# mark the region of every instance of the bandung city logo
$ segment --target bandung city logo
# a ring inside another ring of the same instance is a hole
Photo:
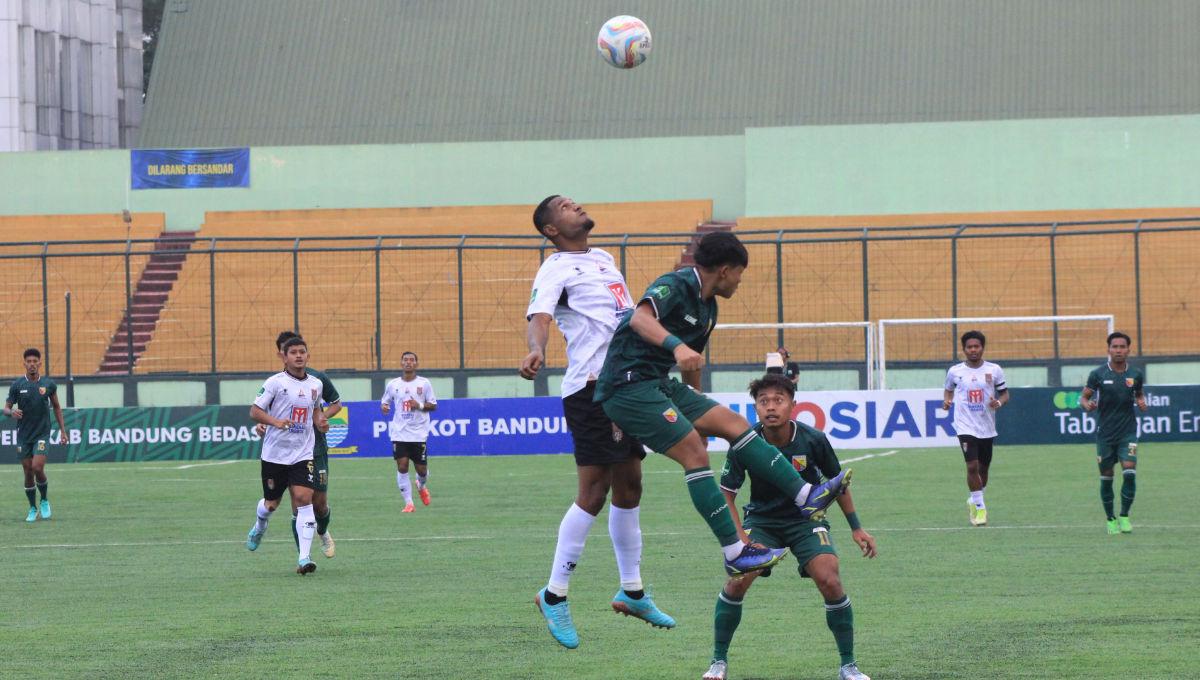
[[[329,429],[326,435],[327,445],[331,448],[337,447],[347,438],[349,430],[348,424],[349,418],[349,409],[344,406],[334,417],[329,419]]]

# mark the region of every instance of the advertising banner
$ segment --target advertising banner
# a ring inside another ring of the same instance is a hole
[[[998,443],[1002,445],[1059,443],[1091,443],[1095,441],[1097,414],[1083,412],[1078,406],[1080,389],[1046,388],[1014,389],[1009,404],[1000,412],[998,420]],[[1200,441],[1200,386],[1148,386],[1144,391],[1148,406],[1147,412],[1136,411],[1139,439],[1143,442]]]
[[[130,161],[132,189],[165,189],[248,187],[250,178],[250,157],[249,148],[231,148],[227,149],[165,149],[131,150]]]
[[[49,462],[70,462],[256,459],[261,446],[245,405],[196,407],[71,409],[64,412],[70,445],[60,446],[58,431],[53,431]],[[918,390],[807,392],[798,394],[794,417],[826,432],[836,450],[957,446],[951,413],[941,410],[941,389]],[[428,448],[430,455],[495,455],[565,453],[573,450],[558,397],[496,399],[445,399],[433,413]],[[999,445],[1089,443],[1095,439],[1096,417],[1078,409],[1078,391],[1049,388],[1017,388],[998,418]],[[1200,441],[1200,386],[1147,387],[1149,410],[1137,419],[1141,441]],[[384,457],[392,455],[387,425],[391,417],[382,415],[377,401],[345,403],[343,411],[332,420],[327,439],[332,457]],[[708,395],[756,423],[757,418],[749,396],[741,393],[718,393]],[[16,445],[15,420],[0,419],[0,446],[12,452]],[[723,451],[728,447],[724,440],[709,440],[710,451]],[[0,461],[19,462],[14,454]]]

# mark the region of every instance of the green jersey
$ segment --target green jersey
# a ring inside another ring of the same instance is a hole
[[[57,387],[53,380],[44,376],[39,377],[37,381],[30,381],[23,375],[15,381],[10,388],[7,401],[18,407],[23,413],[22,418],[18,420],[17,435],[17,442],[27,442],[37,439],[48,438],[51,430],[51,410],[50,397],[56,394]]]
[[[790,441],[780,449],[807,484],[819,484],[823,478],[831,478],[841,471],[840,464],[826,435],[818,429],[796,421],[791,421],[793,435]],[[752,483],[750,502],[744,506],[746,516],[765,517],[800,522],[810,521],[802,517],[794,499],[780,492],[778,488],[766,482]],[[726,460],[721,476],[720,488],[736,493],[744,483],[748,471],[731,455]],[[755,430],[765,438],[763,423],[755,425]]]
[[[332,382],[327,375],[322,372],[311,369],[306,369],[306,373],[320,380],[322,387],[322,392],[321,396],[322,402],[327,404],[340,401],[340,395]],[[327,451],[327,446],[326,433],[314,430],[315,434],[315,445],[314,452],[318,451],[323,452]]]
[[[657,319],[667,330],[696,352],[703,352],[710,334],[717,321],[717,304],[715,298],[704,300],[701,296],[701,281],[697,268],[689,267],[661,276],[652,283],[639,301],[650,304]],[[614,334],[598,379],[594,400],[598,402],[607,398],[617,386],[633,382],[659,380],[666,377],[676,362],[673,352],[646,342],[630,326],[631,315],[627,315],[618,326]]]
[[[1127,364],[1124,372],[1115,372],[1107,362],[1105,365],[1091,371],[1087,380],[1086,386],[1095,392],[1095,398],[1099,400],[1097,439],[1101,441],[1131,440],[1136,438],[1136,396],[1142,393],[1145,377],[1143,372],[1139,369]]]

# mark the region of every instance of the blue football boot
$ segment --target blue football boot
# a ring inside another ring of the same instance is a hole
[[[627,595],[624,590],[619,590],[613,599],[611,605],[614,611],[628,616],[632,616],[643,620],[655,627],[665,628],[669,629],[675,627],[676,623],[674,619],[660,610],[656,605],[647,589],[641,599],[634,599]]]
[[[838,496],[842,494],[849,485],[851,480],[852,470],[848,468],[843,470],[838,474],[819,485],[814,486],[810,491],[808,497],[800,508],[801,516],[814,521],[820,521],[824,517],[826,508],[834,502]]]
[[[42,499],[40,503],[40,513],[42,519],[50,519],[52,515],[50,503],[47,499]]]
[[[257,524],[252,527],[248,533],[246,542],[245,543],[247,549],[254,552],[259,546],[265,532],[256,531]]]
[[[29,509],[26,519],[27,522],[31,523],[36,521],[38,516],[38,508],[31,506]]]
[[[788,551],[782,548],[776,549],[768,548],[758,544],[746,544],[739,555],[732,560],[725,560],[725,571],[731,576],[736,576],[769,568],[778,563]]]
[[[550,633],[560,644],[569,649],[576,649],[579,645],[579,640],[577,632],[574,626],[566,599],[557,605],[550,605],[545,602],[546,589],[544,588],[535,595],[535,604],[545,619]]]

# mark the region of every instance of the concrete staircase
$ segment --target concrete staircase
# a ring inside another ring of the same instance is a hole
[[[148,344],[164,307],[195,238],[196,231],[188,232],[162,232],[131,295],[130,308],[122,319],[108,346],[98,371],[99,375],[125,374],[131,371],[130,352],[130,339],[132,333],[132,364],[136,365],[137,360]]]
[[[707,233],[718,231],[732,231],[736,226],[736,222],[707,222],[697,225],[696,232],[693,236],[689,244],[685,249],[676,268],[689,267],[695,264],[693,256],[700,239]]]

